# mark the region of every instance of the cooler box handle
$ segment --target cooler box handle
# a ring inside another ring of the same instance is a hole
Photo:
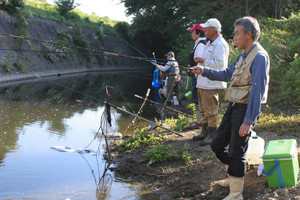
[[[262,172],[267,176],[270,176],[274,171],[276,167],[277,171],[279,182],[281,188],[284,187],[284,186],[281,173],[279,162],[279,159],[274,159],[275,163],[275,166],[271,169],[266,171],[265,168]]]

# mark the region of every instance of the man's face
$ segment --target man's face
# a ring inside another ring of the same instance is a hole
[[[196,31],[197,30],[195,30],[191,32],[192,36],[192,38],[195,42],[200,36],[199,33],[197,36]]]
[[[235,35],[233,39],[235,43],[235,44],[239,50],[244,49],[248,46],[249,39],[251,39],[248,37],[251,37],[251,32],[248,32],[246,35],[245,33],[242,26],[238,25],[235,28],[234,33]]]
[[[211,27],[206,27],[205,30],[205,34],[206,38],[211,39],[212,39],[214,29]]]

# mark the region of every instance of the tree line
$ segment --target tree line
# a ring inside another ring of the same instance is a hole
[[[196,23],[203,23],[210,18],[218,18],[222,25],[222,32],[225,39],[229,39],[233,37],[233,24],[236,19],[243,16],[250,15],[259,18],[271,18],[280,19],[283,17],[287,17],[293,12],[298,12],[300,5],[298,0],[195,0],[153,0],[149,1],[129,0],[120,0],[124,4],[127,10],[127,15],[133,15],[134,19],[131,28],[133,39],[134,41],[138,41],[151,49],[164,52],[172,48],[183,45],[189,36],[186,32],[186,29]]]

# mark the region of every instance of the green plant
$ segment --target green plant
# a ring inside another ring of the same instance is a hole
[[[1,8],[8,11],[8,12],[12,13],[19,9],[23,8],[25,5],[23,0],[0,0],[0,8]]]
[[[178,119],[174,119],[172,116],[172,118],[168,118],[164,121],[171,126],[169,127],[173,129],[176,131],[181,131],[187,127],[190,123],[190,119],[187,117],[183,115],[179,114],[178,117]]]
[[[189,152],[189,150],[192,148],[189,146],[185,143],[185,144],[182,151],[181,156],[182,160],[186,163],[185,164],[189,166],[190,165],[194,163],[192,156]]]
[[[26,29],[25,29],[28,24],[29,24],[28,21],[30,14],[28,11],[23,8],[22,9],[18,9],[11,14],[15,17],[15,20],[13,24],[17,32],[17,35],[20,36],[25,36],[26,34]],[[16,38],[17,43],[16,44],[15,48],[18,50],[20,50],[22,47],[24,39],[22,38]]]
[[[55,0],[55,4],[57,5],[57,9],[61,16],[63,16],[67,18],[69,17],[69,12],[77,7],[78,4],[75,4],[75,0]]]
[[[299,132],[300,130],[300,114],[293,115],[289,116],[285,115],[282,113],[279,115],[261,113],[260,118],[256,126],[256,129],[262,131],[275,132],[279,135],[283,135],[288,133],[291,132]]]
[[[13,65],[15,66],[18,71],[24,72],[23,65],[19,58],[17,58]]]
[[[136,130],[133,135],[132,137],[131,137],[126,141],[119,143],[118,148],[120,151],[129,150],[135,149],[141,147],[145,147],[151,145],[160,143],[166,140],[166,136],[160,135],[162,134],[148,133],[145,128],[140,130]]]
[[[83,47],[77,50],[85,55],[82,55],[85,57],[88,63],[92,62],[91,61],[91,55],[89,55],[90,51],[86,49],[90,48],[88,43],[85,39],[82,31],[82,28],[76,27],[74,32],[73,41],[75,45],[76,46]]]
[[[177,150],[171,149],[174,147],[170,144],[166,145],[161,145],[159,144],[154,147],[155,148],[149,149],[142,155],[145,157],[145,160],[150,161],[153,163],[164,162],[168,160],[177,159],[179,158],[179,154]]]
[[[2,58],[0,60],[0,65],[3,71],[5,72],[9,72],[11,71],[10,62],[11,58],[11,54],[6,54],[8,55],[2,56]]]

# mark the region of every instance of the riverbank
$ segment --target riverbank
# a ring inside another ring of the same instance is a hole
[[[211,200],[222,199],[229,193],[229,189],[220,187],[217,183],[217,180],[226,178],[226,174],[224,166],[217,159],[209,146],[200,147],[198,143],[192,140],[193,136],[199,134],[199,130],[187,130],[182,132],[183,138],[173,134],[167,134],[167,141],[163,145],[171,144],[176,149],[182,150],[185,145],[190,147],[188,151],[194,161],[197,161],[188,166],[183,160],[179,159],[172,160],[162,163],[158,163],[150,164],[144,161],[143,155],[146,151],[146,148],[140,148],[125,152],[121,152],[117,150],[117,140],[111,144],[113,161],[117,166],[112,169],[119,177],[129,178],[133,181],[143,184],[155,193],[160,195],[160,199],[175,199],[188,200],[207,199]],[[263,200],[277,199],[275,200],[291,199],[293,200],[300,199],[300,180],[296,187],[274,188],[268,188],[267,181],[265,176],[257,177],[257,167],[251,167],[247,172],[245,177],[244,200],[256,199]],[[274,132],[259,132],[256,134],[265,139],[266,145],[269,140],[292,139],[296,139],[298,144],[300,143],[299,133],[295,133],[281,136]]]

